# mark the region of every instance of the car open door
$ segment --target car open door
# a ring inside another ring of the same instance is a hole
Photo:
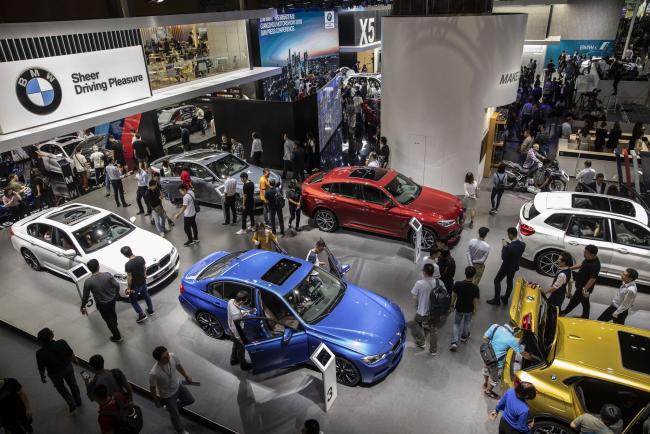
[[[649,432],[650,422],[650,403],[644,407],[622,432],[622,434],[646,434]]]
[[[300,330],[289,327],[279,322],[263,317],[246,317],[234,322],[239,334],[251,358],[253,373],[259,373],[275,369],[284,368],[309,361],[308,344],[308,338],[304,330]]]

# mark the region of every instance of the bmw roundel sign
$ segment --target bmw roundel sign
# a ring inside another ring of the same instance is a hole
[[[53,112],[59,107],[62,97],[61,87],[56,77],[48,71],[42,68],[30,68],[23,71],[18,77],[16,83],[16,91],[17,97],[23,107],[34,114],[45,115]]]

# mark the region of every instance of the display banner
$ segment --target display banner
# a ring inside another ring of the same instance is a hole
[[[318,111],[319,143],[324,147],[328,142],[342,121],[342,104],[341,91],[343,79],[342,74],[337,74],[334,78],[318,91],[317,96]]]
[[[259,19],[259,34],[261,66],[282,67],[282,75],[264,80],[265,99],[292,101],[310,93],[312,86],[320,87],[332,78],[339,64],[338,59],[339,44],[338,39],[337,17],[335,11],[310,11],[284,14]]]
[[[598,57],[613,56],[614,48],[614,40],[561,40],[559,44],[555,45],[549,45],[546,52],[545,65],[551,60],[557,65],[558,59],[563,50],[570,55],[577,53],[581,55],[584,54],[589,58],[594,57]]]
[[[341,46],[361,46],[373,44],[381,41],[381,27],[382,17],[390,14],[390,8],[375,10],[343,11],[339,13],[339,38]]]
[[[141,47],[137,46],[69,55],[0,63],[0,102],[0,132],[4,134],[60,120],[152,96]]]

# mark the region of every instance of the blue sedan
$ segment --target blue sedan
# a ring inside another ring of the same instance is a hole
[[[387,299],[368,290],[355,286],[336,276],[308,262],[284,254],[259,250],[251,250],[244,252],[218,252],[210,255],[195,264],[183,275],[179,300],[185,311],[195,319],[206,334],[217,339],[231,334],[227,323],[227,302],[243,289],[250,294],[251,314],[243,318],[237,325],[239,333],[251,358],[254,373],[258,373],[310,362],[310,355],[322,341],[336,355],[337,381],[343,385],[354,386],[360,383],[373,383],[385,377],[401,360],[405,343],[405,319],[399,307]]]

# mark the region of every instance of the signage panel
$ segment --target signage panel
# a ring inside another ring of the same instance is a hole
[[[381,31],[382,17],[389,15],[390,8],[381,9],[346,11],[339,12],[339,24],[340,28],[339,32],[341,45],[348,46],[361,46],[373,44],[381,41]]]
[[[0,132],[4,134],[60,120],[152,96],[141,46],[136,46],[102,51],[0,63],[0,100],[4,101],[0,109]]]

